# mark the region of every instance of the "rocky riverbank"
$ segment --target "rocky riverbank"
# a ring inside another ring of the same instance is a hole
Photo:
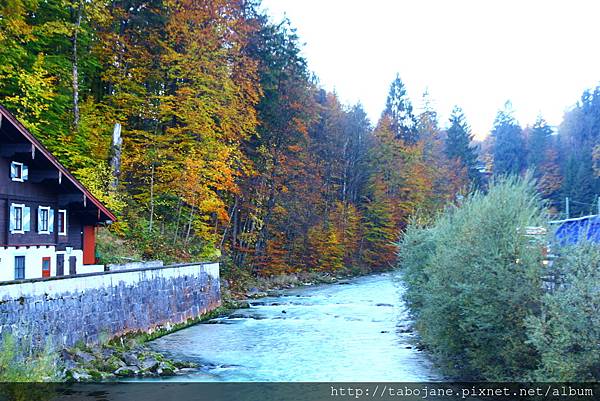
[[[76,382],[119,380],[123,378],[140,377],[174,376],[180,374],[188,374],[200,368],[197,364],[187,361],[173,360],[160,353],[151,350],[146,346],[147,342],[198,323],[218,317],[228,315],[232,310],[247,307],[248,303],[227,301],[220,307],[196,319],[191,319],[184,323],[161,327],[150,333],[133,333],[120,337],[114,338],[100,345],[82,345],[69,349],[63,349],[60,353],[59,363],[63,368],[62,376],[65,381]]]
[[[223,299],[227,302],[243,302],[254,299],[270,296],[276,296],[280,294],[281,290],[290,289],[302,286],[307,286],[321,284],[343,283],[352,278],[364,275],[366,272],[354,271],[348,271],[338,274],[334,274],[322,272],[309,272],[294,274],[290,274],[267,277],[253,277],[242,283],[233,283],[226,280],[222,280],[222,291]]]
[[[64,376],[66,381],[99,381],[130,377],[172,376],[179,374],[186,374],[198,368],[196,364],[183,361],[175,361],[167,358],[162,354],[149,350],[146,346],[142,345],[119,347],[108,345],[81,347],[62,351],[61,356],[64,366]]]

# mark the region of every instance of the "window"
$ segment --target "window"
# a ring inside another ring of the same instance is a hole
[[[15,207],[14,220],[14,231],[23,231],[23,224],[22,226],[23,220],[22,221],[23,213],[23,206],[17,206]]]
[[[14,181],[22,182],[27,180],[28,178],[28,167],[22,163],[13,161],[11,164],[11,170],[10,168],[11,175],[11,179]]]
[[[25,206],[24,204],[18,204],[12,203],[10,207],[10,214],[9,229],[12,234],[22,234],[25,232],[30,230],[30,208]]]
[[[25,277],[25,256],[15,256],[15,280],[24,279]]]
[[[50,207],[44,206],[38,206],[38,233],[43,234],[48,234],[53,232],[54,219],[54,215],[53,211]]]
[[[67,211],[65,210],[58,210],[58,234],[61,235],[66,236],[67,234]]]

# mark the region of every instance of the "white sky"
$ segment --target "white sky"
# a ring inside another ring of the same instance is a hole
[[[416,109],[420,109],[422,94],[427,88],[444,127],[453,105],[457,104],[463,108],[476,136],[482,139],[490,130],[497,112],[509,98],[512,102],[516,117],[522,125],[533,124],[539,112],[553,125],[559,124],[565,110],[576,103],[584,89],[595,87],[600,81],[600,1],[594,0],[352,0],[263,0],[263,6],[276,22],[286,14],[296,28],[311,70],[315,72],[326,89],[335,90],[343,103],[352,104],[361,101],[374,124],[384,107],[390,83],[398,72]]]

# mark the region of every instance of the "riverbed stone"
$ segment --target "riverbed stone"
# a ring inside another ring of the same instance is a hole
[[[158,367],[159,363],[160,362],[156,359],[152,357],[147,357],[149,358],[146,358],[141,362],[140,367],[143,371],[147,371],[154,370]]]
[[[164,361],[163,361],[161,362],[160,362],[156,371],[159,375],[168,376],[170,375],[174,375],[178,370],[175,366],[168,362]]]
[[[79,369],[70,370],[68,376],[68,378],[72,379],[72,380],[77,382],[88,381],[92,380],[92,376],[86,371],[83,369],[79,368]]]
[[[136,354],[132,352],[126,352],[122,354],[122,360],[128,365],[135,366],[139,366],[140,362]]]
[[[116,376],[125,377],[129,377],[137,375],[140,371],[139,367],[137,366],[125,366],[116,370],[114,373]]]
[[[77,350],[74,355],[74,359],[78,362],[82,363],[87,364],[91,363],[96,360],[95,356],[87,352],[81,350]]]

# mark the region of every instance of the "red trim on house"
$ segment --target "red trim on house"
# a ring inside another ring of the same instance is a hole
[[[80,183],[35,137],[5,108],[0,105],[0,113],[11,122],[24,137],[38,150],[65,176],[82,192],[83,196],[87,197],[101,212],[105,214],[108,219],[115,221],[116,219],[115,215],[111,212]]]
[[[83,265],[89,265],[96,264],[95,249],[95,227],[87,225],[83,227]]]
[[[42,276],[43,278],[48,277],[50,277],[51,269],[51,257],[43,257],[42,260]],[[47,262],[47,266],[46,270],[44,267],[44,263]]]

